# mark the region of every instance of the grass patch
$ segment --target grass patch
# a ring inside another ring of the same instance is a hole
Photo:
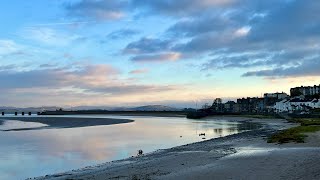
[[[320,118],[300,118],[298,119],[293,119],[289,120],[289,122],[296,123],[300,123],[302,127],[303,126],[309,126],[320,125]]]
[[[320,118],[297,118],[299,119],[294,119],[288,120],[289,122],[296,123],[300,123],[301,125],[302,126],[292,128],[285,130],[282,131],[273,135],[268,139],[268,143],[280,143],[280,144],[284,143],[293,142],[299,143],[303,143],[306,137],[308,137],[303,133],[306,133],[320,131]]]
[[[281,117],[270,115],[240,115],[238,116],[250,118],[263,119],[277,119],[281,118]]]
[[[300,122],[302,126],[307,126],[320,125],[320,118],[307,118],[305,119],[301,119]]]
[[[313,109],[312,112],[316,112],[320,113],[320,108],[316,108],[318,109]]]

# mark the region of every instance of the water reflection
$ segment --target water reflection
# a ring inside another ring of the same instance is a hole
[[[253,127],[246,127],[236,122],[230,122],[223,120],[216,121],[208,120],[204,121],[188,120],[184,118],[174,117],[119,117],[122,118],[136,120],[133,123],[91,127],[67,129],[47,129],[26,131],[4,132],[0,132],[0,142],[1,146],[0,153],[0,169],[1,179],[20,179],[64,171],[113,160],[129,157],[136,154],[138,149],[142,149],[145,153],[160,149],[181,145],[202,140],[203,136],[199,136],[200,133],[205,133],[205,138],[208,139],[233,134]],[[19,125],[19,121],[11,122],[6,121],[0,128],[3,128],[13,123],[17,126],[26,125],[26,123]],[[110,116],[100,116],[103,117],[112,117]],[[21,165],[22,161],[24,165]]]
[[[7,121],[2,121],[2,124],[0,119],[0,130],[3,131],[8,131],[14,129],[26,129],[24,128],[28,129],[35,128],[47,127],[48,125],[40,123],[29,122],[25,122],[13,120]]]

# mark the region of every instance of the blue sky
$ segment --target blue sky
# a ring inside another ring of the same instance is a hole
[[[27,1],[13,0],[9,2],[1,2],[0,57],[0,81],[1,85],[0,102],[7,106],[34,106],[49,105],[66,106],[93,105],[128,106],[152,104],[159,104],[186,107],[211,101],[218,96],[226,100],[249,96],[259,96],[264,92],[289,91],[289,87],[320,84],[320,33],[320,2],[311,0],[270,0],[266,1],[244,0],[125,0],[59,0],[53,1],[33,0]]]

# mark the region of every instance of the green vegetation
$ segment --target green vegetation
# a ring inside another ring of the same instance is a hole
[[[312,112],[315,113],[320,113],[320,108],[316,109],[313,109]]]
[[[301,123],[301,126],[296,127],[285,130],[282,131],[273,135],[268,139],[268,143],[281,143],[279,144],[291,142],[302,143],[306,141],[304,141],[307,136],[303,133],[308,133],[313,132],[320,131],[320,118],[305,118],[303,119],[294,119],[289,121],[292,122]]]
[[[302,127],[303,126],[313,126],[320,125],[320,118],[301,118],[299,119],[295,119],[289,120],[289,122],[296,123],[300,123]]]
[[[284,130],[271,136],[268,140],[268,143],[281,143],[279,144],[291,142],[303,143],[306,136],[306,135],[302,133],[315,132],[320,130],[320,126],[298,126],[300,127],[289,128],[291,129]]]
[[[304,119],[301,119],[300,122],[302,126],[320,126],[320,118],[308,118]]]
[[[247,114],[249,115],[236,115],[238,116],[250,118],[265,119],[277,119],[282,118],[280,116],[268,115],[251,115]]]

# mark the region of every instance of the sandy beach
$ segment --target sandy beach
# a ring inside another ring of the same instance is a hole
[[[29,128],[25,128],[9,129],[4,131],[12,131],[31,130],[39,129],[58,128],[69,128],[86,127],[91,126],[112,125],[117,124],[128,123],[133,122],[133,120],[125,119],[102,118],[87,118],[83,117],[79,118],[59,117],[0,117],[0,124],[4,122],[6,120],[13,120],[26,122],[30,122],[41,123],[46,125],[48,126],[32,128],[34,127]]]
[[[163,150],[159,150],[139,157],[135,157],[111,162],[68,172],[36,178],[37,179],[52,179],[56,180],[69,179],[94,179],[98,180],[107,179],[198,179],[286,179],[320,179],[320,166],[318,162],[320,155],[320,133],[314,133],[309,136],[306,143],[300,144],[296,144],[292,143],[283,145],[266,143],[266,137],[279,130],[296,126],[296,124],[291,124],[279,119],[256,119],[240,117],[227,117],[231,121],[240,121],[260,123],[264,126],[257,130],[250,131],[224,137],[186,145]]]

